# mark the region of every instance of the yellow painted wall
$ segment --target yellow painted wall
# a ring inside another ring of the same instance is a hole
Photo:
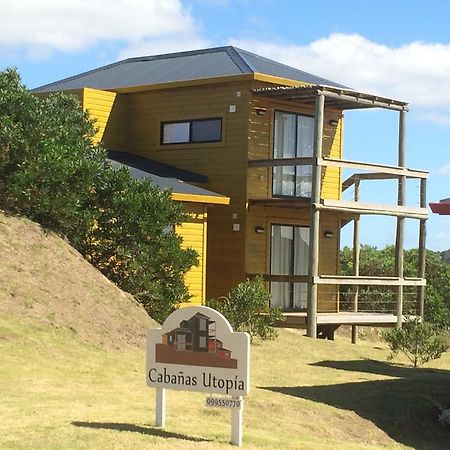
[[[269,245],[267,239],[271,222],[307,224],[310,218],[306,210],[279,208],[248,207],[249,198],[270,198],[272,189],[271,168],[248,169],[248,159],[268,159],[272,157],[274,111],[278,109],[314,115],[313,107],[302,107],[291,103],[253,97],[250,89],[265,84],[247,79],[235,80],[224,81],[219,84],[191,85],[122,93],[114,93],[92,89],[83,89],[83,106],[98,122],[99,131],[96,137],[97,141],[102,140],[107,149],[127,151],[168,164],[205,175],[210,179],[200,186],[231,197],[230,205],[209,205],[207,218],[204,204],[186,203],[191,219],[176,229],[184,238],[184,246],[194,247],[200,255],[200,265],[187,273],[186,282],[193,296],[192,303],[201,304],[205,299],[225,295],[248,274],[268,273]],[[210,143],[160,145],[161,122],[197,119],[222,117],[222,142]],[[333,239],[321,239],[319,273],[334,275],[337,271],[339,228],[338,215],[322,213],[321,237],[326,229],[336,233]],[[339,111],[325,110],[323,154],[342,158],[342,123]],[[341,172],[339,168],[328,168],[323,175],[322,198],[340,199]],[[333,286],[319,287],[319,311],[331,311],[337,308],[337,289]],[[255,225],[265,226],[266,233],[262,235],[254,233]],[[262,116],[256,114],[256,107],[267,107],[267,114]],[[329,119],[340,119],[339,127],[329,126]],[[208,220],[208,233],[206,233],[206,220]]]
[[[249,159],[268,159],[273,157],[273,132],[275,111],[277,110],[310,115],[314,115],[314,107],[305,105],[296,105],[291,102],[266,99],[255,97],[252,102],[252,107],[250,113],[249,140]],[[342,159],[342,129],[343,123],[340,111],[325,109],[323,137],[323,156],[329,156]],[[272,197],[272,168],[250,168],[248,180],[248,196],[253,199],[268,198]],[[323,168],[322,183],[321,198],[339,200],[341,196],[341,169],[336,167]],[[332,119],[340,120],[338,126],[330,126],[328,122]],[[257,115],[257,108],[266,109],[266,115]]]
[[[195,86],[128,94],[127,103],[129,122],[129,136],[127,150],[145,157],[205,175],[210,179],[200,186],[231,197],[230,205],[213,205],[208,207],[208,223],[207,298],[225,295],[237,284],[245,278],[244,264],[245,258],[245,227],[247,174],[248,121],[250,98],[250,81],[242,81],[215,85]],[[221,142],[207,143],[160,145],[161,122],[204,118],[221,117],[223,125]],[[240,231],[233,231],[233,224],[239,225]],[[230,112],[230,107],[235,108],[235,112]]]
[[[103,140],[104,134],[108,124],[117,94],[116,93],[107,91],[90,88],[84,88],[82,96],[82,106],[84,110],[88,112],[91,118],[95,120],[96,133],[93,139],[96,144]]]
[[[185,211],[189,217],[187,221],[176,227],[176,233],[183,237],[182,248],[193,248],[198,254],[198,259],[199,263],[197,267],[192,267],[185,276],[185,282],[192,297],[189,301],[181,306],[198,305],[204,304],[206,293],[206,263],[207,259],[206,255],[207,249],[207,206],[204,204],[190,203],[184,203]]]
[[[270,274],[270,254],[271,224],[309,225],[310,215],[309,208],[300,209],[273,207],[250,206],[247,219],[246,240],[246,274]],[[325,212],[321,214],[319,264],[319,273],[323,275],[333,275],[337,273],[338,267],[339,243],[339,219],[336,214]],[[338,293],[336,286],[319,286],[318,312],[337,311]],[[335,234],[333,238],[324,238],[325,231],[331,231]],[[265,232],[260,234],[254,231],[257,226],[264,227]]]

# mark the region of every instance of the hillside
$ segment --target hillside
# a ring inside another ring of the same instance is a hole
[[[132,450],[149,448],[171,450],[230,448],[230,414],[228,410],[205,407],[205,394],[167,391],[167,427],[163,430],[154,427],[155,407],[155,390],[145,386],[145,351],[143,347],[145,327],[155,325],[132,298],[119,290],[88,264],[63,240],[51,234],[45,234],[38,225],[25,220],[0,215],[0,389],[0,449],[109,449]],[[361,340],[358,345],[350,344],[349,339],[338,336],[335,342],[309,339],[296,330],[280,330],[279,339],[251,346],[250,393],[245,399],[244,418],[244,448],[259,450],[313,449],[361,450],[416,448],[423,450],[446,449],[450,440],[450,432],[436,423],[437,404],[450,405],[450,353],[422,369],[387,362],[388,348],[380,341]]]
[[[145,328],[154,324],[143,309],[132,297],[119,289],[88,263],[67,242],[51,233],[45,233],[40,226],[25,219],[9,217],[0,212],[0,339],[16,338],[28,331],[22,331],[28,328],[68,332],[78,337],[81,341],[97,347],[120,349],[142,347],[144,342]]]

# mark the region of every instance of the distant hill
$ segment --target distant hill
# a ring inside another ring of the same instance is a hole
[[[123,349],[143,346],[145,341],[145,329],[156,325],[131,295],[124,293],[93,267],[75,250],[65,241],[56,235],[44,232],[40,226],[25,219],[6,216],[0,211],[0,321],[10,324],[13,320],[24,326],[66,330],[78,336],[81,340],[98,347],[114,349]],[[9,331],[0,324],[0,339],[7,339]]]

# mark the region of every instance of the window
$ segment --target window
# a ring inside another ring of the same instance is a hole
[[[199,349],[206,349],[207,347],[207,338],[202,336],[200,336],[199,339]]]
[[[212,118],[210,119],[203,119],[174,122],[161,123],[161,144],[199,143],[210,142],[217,142],[222,140],[222,118]]]
[[[206,319],[199,319],[199,331],[206,331],[207,329],[207,323]]]
[[[307,116],[279,111],[275,112],[273,157],[279,159],[286,158],[309,157],[313,156],[314,127],[314,118]],[[274,196],[307,197],[311,197],[312,165],[300,165],[298,166],[279,166],[273,168],[273,183],[272,192]]]
[[[273,224],[271,228],[271,242],[270,273],[273,275],[308,275],[309,248],[309,227],[289,225],[277,225]],[[271,306],[278,306],[285,310],[294,309],[302,309],[306,308],[307,302],[307,283],[279,282],[271,282],[271,296],[272,294]]]

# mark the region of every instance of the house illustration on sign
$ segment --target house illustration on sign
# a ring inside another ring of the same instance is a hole
[[[232,358],[230,350],[223,347],[223,342],[216,338],[216,333],[215,322],[205,315],[200,313],[195,313],[190,319],[181,321],[179,327],[173,329],[162,336],[162,343],[156,345],[156,362],[160,363],[181,364],[200,366],[231,368],[237,368],[237,360]]]

